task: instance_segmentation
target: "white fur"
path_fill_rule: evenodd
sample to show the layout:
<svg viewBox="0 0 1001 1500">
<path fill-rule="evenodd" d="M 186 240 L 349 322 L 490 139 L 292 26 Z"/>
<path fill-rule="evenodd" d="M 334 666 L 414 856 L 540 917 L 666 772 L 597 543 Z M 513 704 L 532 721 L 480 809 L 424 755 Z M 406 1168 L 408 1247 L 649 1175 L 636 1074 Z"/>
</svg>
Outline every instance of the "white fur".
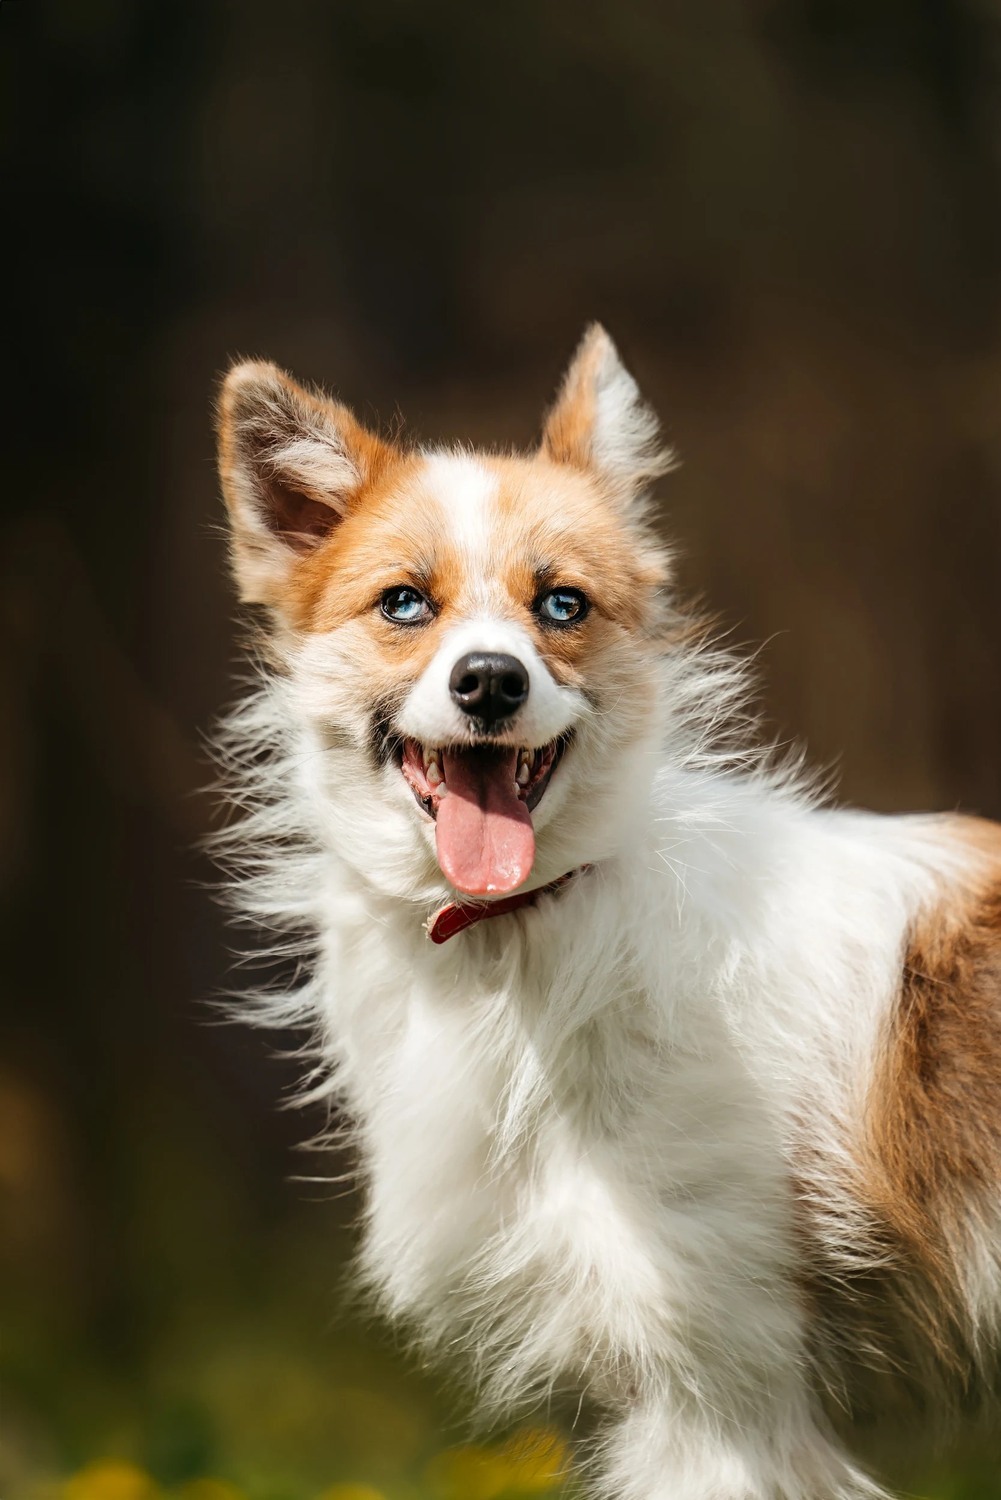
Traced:
<svg viewBox="0 0 1001 1500">
<path fill-rule="evenodd" d="M 442 527 L 451 540 L 460 547 L 467 561 L 467 577 L 483 586 L 489 577 L 488 569 L 491 514 L 498 487 L 497 477 L 472 455 L 434 449 L 425 456 L 421 480 L 422 490 L 432 498 L 440 511 Z"/>
</svg>

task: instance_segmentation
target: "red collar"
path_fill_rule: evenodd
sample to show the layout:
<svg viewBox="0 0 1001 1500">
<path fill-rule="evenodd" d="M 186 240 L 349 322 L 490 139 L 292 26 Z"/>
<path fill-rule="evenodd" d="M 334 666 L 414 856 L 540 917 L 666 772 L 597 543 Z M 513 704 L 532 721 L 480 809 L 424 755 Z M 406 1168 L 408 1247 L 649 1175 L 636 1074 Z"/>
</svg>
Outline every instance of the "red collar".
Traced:
<svg viewBox="0 0 1001 1500">
<path fill-rule="evenodd" d="M 559 890 L 577 875 L 590 867 L 584 865 L 578 870 L 569 872 L 541 888 L 527 892 L 518 893 L 489 902 L 471 900 L 448 903 L 437 911 L 425 925 L 428 937 L 436 944 L 441 944 L 465 929 L 483 920 L 501 916 L 523 907 L 534 905 L 539 897 Z"/>
</svg>

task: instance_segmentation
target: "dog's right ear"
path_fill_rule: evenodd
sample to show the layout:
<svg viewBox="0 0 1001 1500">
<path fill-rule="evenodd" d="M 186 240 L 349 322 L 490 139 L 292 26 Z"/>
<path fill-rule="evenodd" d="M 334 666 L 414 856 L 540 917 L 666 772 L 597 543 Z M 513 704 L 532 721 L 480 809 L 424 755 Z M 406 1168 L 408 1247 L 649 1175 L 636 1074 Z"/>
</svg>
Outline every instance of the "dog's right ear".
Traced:
<svg viewBox="0 0 1001 1500">
<path fill-rule="evenodd" d="M 250 360 L 233 365 L 225 378 L 219 399 L 217 421 L 219 470 L 230 519 L 233 569 L 243 601 L 276 605 L 301 557 L 323 543 L 350 508 L 352 502 L 390 450 L 355 419 L 347 407 L 304 389 L 271 363 Z"/>
</svg>

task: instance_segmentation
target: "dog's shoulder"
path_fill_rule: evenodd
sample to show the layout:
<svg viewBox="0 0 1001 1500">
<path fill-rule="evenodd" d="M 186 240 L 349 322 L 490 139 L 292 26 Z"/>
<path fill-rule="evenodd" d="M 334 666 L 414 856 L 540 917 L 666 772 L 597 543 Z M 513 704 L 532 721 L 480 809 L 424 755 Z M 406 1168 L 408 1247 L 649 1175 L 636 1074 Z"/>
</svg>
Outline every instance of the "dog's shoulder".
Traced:
<svg viewBox="0 0 1001 1500">
<path fill-rule="evenodd" d="M 970 856 L 960 867 L 953 865 L 935 900 L 924 905 L 908 928 L 883 1064 L 882 1091 L 886 1110 L 908 1121 L 907 1140 L 914 1147 L 928 1135 L 936 1144 L 937 1169 L 967 1183 L 982 1177 L 989 1163 L 985 1154 L 1001 1145 L 1001 824 L 967 816 L 942 819 L 942 832 L 954 851 Z M 960 1132 L 984 1131 L 981 1141 L 943 1161 L 943 1152 Z M 994 1176 L 999 1158 L 991 1155 L 989 1165 Z"/>
<path fill-rule="evenodd" d="M 935 899 L 922 907 L 906 933 L 897 987 L 887 1019 L 886 1033 L 870 1091 L 866 1122 L 869 1201 L 927 1276 L 954 1300 L 962 1295 L 955 1278 L 965 1279 L 989 1214 L 997 1221 L 998 1191 L 1001 1187 L 1001 825 L 978 818 L 957 817 L 940 820 L 940 834 L 949 844 L 953 861 Z"/>
</svg>

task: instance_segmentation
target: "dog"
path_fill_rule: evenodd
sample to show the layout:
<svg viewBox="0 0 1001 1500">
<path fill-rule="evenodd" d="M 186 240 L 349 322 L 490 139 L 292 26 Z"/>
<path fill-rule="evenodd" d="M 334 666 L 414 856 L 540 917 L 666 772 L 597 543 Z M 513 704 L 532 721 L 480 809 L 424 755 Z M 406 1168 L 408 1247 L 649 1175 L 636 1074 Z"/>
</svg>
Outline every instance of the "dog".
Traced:
<svg viewBox="0 0 1001 1500">
<path fill-rule="evenodd" d="M 409 447 L 366 430 L 346 407 L 262 362 L 238 362 L 224 379 L 218 411 L 219 460 L 237 588 L 263 619 L 256 685 L 226 723 L 220 745 L 240 815 L 223 835 L 238 907 L 281 953 L 303 955 L 288 993 L 266 999 L 266 1016 L 311 1027 L 319 1057 L 313 1085 L 346 1112 L 365 1185 L 360 1275 L 425 1349 L 463 1357 L 489 1420 L 575 1399 L 591 1414 L 581 1462 L 595 1492 L 612 1500 L 853 1500 L 885 1494 L 851 1436 L 883 1421 L 911 1434 L 948 1409 L 968 1411 L 992 1380 L 1001 1285 L 1001 828 L 961 815 L 886 817 L 831 807 L 798 768 L 755 748 L 746 718 L 744 669 L 680 607 L 649 495 L 671 464 L 653 417 L 605 330 L 593 325 L 577 350 L 531 454 Z"/>
</svg>

